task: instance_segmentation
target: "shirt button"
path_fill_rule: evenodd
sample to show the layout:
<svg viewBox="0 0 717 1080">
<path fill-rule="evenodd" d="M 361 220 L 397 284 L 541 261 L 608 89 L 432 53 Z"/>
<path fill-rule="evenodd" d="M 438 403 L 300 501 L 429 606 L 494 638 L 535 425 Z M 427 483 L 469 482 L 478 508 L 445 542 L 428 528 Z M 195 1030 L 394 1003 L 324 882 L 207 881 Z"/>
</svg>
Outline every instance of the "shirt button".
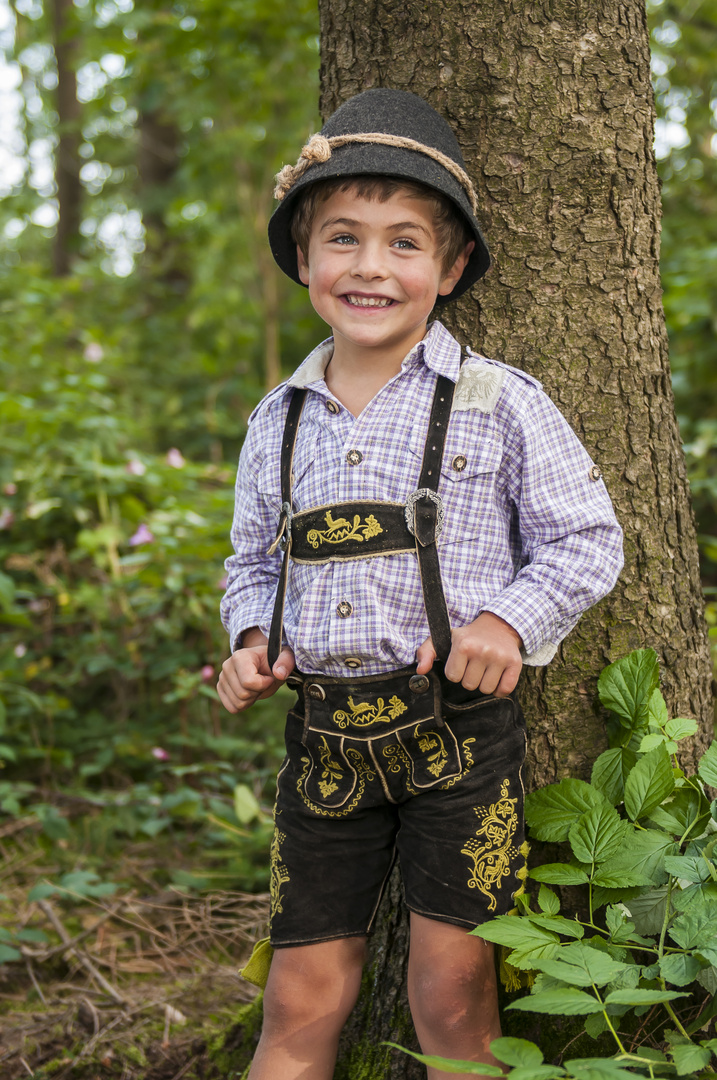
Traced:
<svg viewBox="0 0 717 1080">
<path fill-rule="evenodd" d="M 467 459 L 465 455 L 459 454 L 454 457 L 452 461 L 452 467 L 454 471 L 460 472 L 464 471 L 467 465 Z"/>
<path fill-rule="evenodd" d="M 353 466 L 357 465 L 361 463 L 363 459 L 363 455 L 358 449 L 353 449 L 347 452 L 346 459 L 349 465 Z"/>
<path fill-rule="evenodd" d="M 344 661 L 346 666 L 352 669 L 356 669 L 361 667 L 362 663 L 361 659 L 354 657 L 346 657 Z"/>
<path fill-rule="evenodd" d="M 339 407 L 337 403 L 330 399 L 326 399 L 325 404 L 326 408 L 331 414 L 336 415 L 339 411 Z"/>
<path fill-rule="evenodd" d="M 353 612 L 353 606 L 348 600 L 343 600 L 336 606 L 336 611 L 340 618 L 344 618 L 349 617 Z"/>
<path fill-rule="evenodd" d="M 600 469 L 597 465 L 593 465 L 589 471 L 589 477 L 592 481 L 596 481 L 600 479 L 602 474 Z"/>
</svg>

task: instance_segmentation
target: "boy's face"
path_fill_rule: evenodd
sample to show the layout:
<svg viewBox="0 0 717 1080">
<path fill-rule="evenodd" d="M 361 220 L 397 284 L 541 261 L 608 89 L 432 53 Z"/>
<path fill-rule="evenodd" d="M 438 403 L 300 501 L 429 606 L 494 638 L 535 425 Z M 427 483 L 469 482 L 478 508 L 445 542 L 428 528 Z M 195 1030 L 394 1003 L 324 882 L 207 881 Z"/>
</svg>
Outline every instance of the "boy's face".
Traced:
<svg viewBox="0 0 717 1080">
<path fill-rule="evenodd" d="M 300 279 L 308 286 L 313 309 L 332 327 L 336 351 L 359 358 L 365 349 L 400 361 L 425 334 L 427 321 L 437 296 L 450 293 L 462 273 L 473 245 L 469 244 L 449 272 L 445 272 L 437 255 L 437 239 L 430 203 L 398 191 L 385 202 L 362 199 L 351 190 L 336 192 L 320 205 L 312 226 L 307 260 L 298 249 Z"/>
</svg>

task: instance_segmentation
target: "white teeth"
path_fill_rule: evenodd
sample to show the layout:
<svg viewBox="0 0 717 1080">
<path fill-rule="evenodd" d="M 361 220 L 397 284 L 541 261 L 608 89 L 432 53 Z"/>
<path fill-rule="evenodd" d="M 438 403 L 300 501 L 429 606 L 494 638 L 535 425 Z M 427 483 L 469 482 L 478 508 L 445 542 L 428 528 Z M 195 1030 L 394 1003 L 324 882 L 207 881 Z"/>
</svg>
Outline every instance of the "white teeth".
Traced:
<svg viewBox="0 0 717 1080">
<path fill-rule="evenodd" d="M 355 306 L 370 307 L 385 307 L 392 303 L 391 298 L 381 298 L 363 297 L 355 295 L 346 295 L 345 297 L 349 303 Z"/>
</svg>

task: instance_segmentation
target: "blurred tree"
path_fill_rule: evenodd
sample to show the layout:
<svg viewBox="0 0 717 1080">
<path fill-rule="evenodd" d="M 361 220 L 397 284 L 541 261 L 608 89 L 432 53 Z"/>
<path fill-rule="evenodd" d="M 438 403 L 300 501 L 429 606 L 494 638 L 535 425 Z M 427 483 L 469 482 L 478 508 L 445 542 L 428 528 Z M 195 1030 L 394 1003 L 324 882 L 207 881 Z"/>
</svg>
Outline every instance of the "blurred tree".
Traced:
<svg viewBox="0 0 717 1080">
<path fill-rule="evenodd" d="M 79 246 L 82 194 L 80 179 L 80 160 L 78 152 L 80 139 L 80 105 L 78 100 L 75 70 L 75 49 L 76 31 L 73 0 L 51 0 L 53 40 L 57 78 L 57 142 L 55 152 L 55 176 L 59 217 L 53 247 L 54 273 L 59 276 L 65 276 L 70 271 L 71 257 Z"/>
<path fill-rule="evenodd" d="M 563 775 L 586 775 L 605 742 L 604 719 L 594 711 L 596 679 L 603 666 L 634 648 L 651 644 L 663 659 L 666 695 L 675 714 L 692 713 L 702 720 L 704 741 L 712 729 L 711 680 L 693 520 L 671 388 L 659 279 L 659 186 L 652 149 L 654 112 L 644 0 L 559 0 L 547 9 L 519 0 L 509 4 L 405 3 L 398 8 L 391 0 L 321 0 L 321 112 L 325 116 L 358 90 L 385 85 L 415 91 L 431 101 L 450 121 L 462 145 L 470 174 L 475 178 L 494 263 L 491 273 L 444 316 L 459 340 L 538 376 L 601 466 L 625 532 L 626 568 L 614 593 L 585 616 L 548 667 L 527 672 L 522 692 L 529 724 L 529 782 L 535 787 Z M 395 990 L 405 959 L 405 934 L 386 904 L 384 921 L 373 947 L 372 973 L 346 1036 L 344 1059 L 350 1063 L 355 1045 L 365 1048 L 367 1016 L 380 1026 L 371 1035 L 395 1040 L 405 1016 L 400 1007 L 382 1008 L 384 990 L 397 1006 Z"/>
</svg>

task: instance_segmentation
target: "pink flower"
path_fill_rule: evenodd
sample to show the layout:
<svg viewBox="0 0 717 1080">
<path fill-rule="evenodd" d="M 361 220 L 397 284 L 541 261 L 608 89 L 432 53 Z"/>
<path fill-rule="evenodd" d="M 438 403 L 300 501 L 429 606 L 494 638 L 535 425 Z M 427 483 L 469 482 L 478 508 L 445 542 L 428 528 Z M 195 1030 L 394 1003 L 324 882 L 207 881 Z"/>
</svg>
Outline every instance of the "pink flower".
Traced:
<svg viewBox="0 0 717 1080">
<path fill-rule="evenodd" d="M 17 492 L 17 488 L 16 484 L 12 482 L 8 482 L 8 483 L 4 485 L 3 491 L 4 495 L 9 496 L 15 495 Z"/>
<path fill-rule="evenodd" d="M 27 652 L 27 647 L 24 643 L 20 643 L 15 646 L 13 651 L 16 658 L 20 658 L 24 657 Z"/>
<path fill-rule="evenodd" d="M 214 677 L 214 667 L 210 664 L 205 664 L 201 669 L 201 675 L 203 683 L 208 683 L 213 681 Z"/>
<path fill-rule="evenodd" d="M 15 520 L 15 515 L 11 509 L 7 508 L 0 511 L 0 530 L 9 530 L 12 526 Z"/>
<path fill-rule="evenodd" d="M 228 581 L 228 576 L 226 575 L 217 582 L 217 587 L 224 590 L 226 589 Z"/>
<path fill-rule="evenodd" d="M 128 542 L 130 546 L 138 546 L 146 543 L 150 543 L 154 541 L 155 537 L 144 523 L 141 523 L 134 535 L 130 538 Z"/>
<path fill-rule="evenodd" d="M 166 462 L 171 466 L 178 469 L 184 467 L 186 461 L 178 448 L 171 448 L 166 455 Z"/>
<path fill-rule="evenodd" d="M 125 469 L 130 475 L 137 476 L 141 476 L 145 474 L 146 470 L 146 466 L 139 459 L 133 458 L 126 463 Z"/>
<path fill-rule="evenodd" d="M 104 351 L 101 345 L 96 342 L 89 342 L 84 350 L 84 357 L 86 361 L 93 363 L 98 363 L 104 358 Z"/>
<path fill-rule="evenodd" d="M 169 760 L 170 755 L 166 750 L 160 747 L 153 747 L 151 751 L 152 756 L 157 760 L 163 762 Z"/>
</svg>

